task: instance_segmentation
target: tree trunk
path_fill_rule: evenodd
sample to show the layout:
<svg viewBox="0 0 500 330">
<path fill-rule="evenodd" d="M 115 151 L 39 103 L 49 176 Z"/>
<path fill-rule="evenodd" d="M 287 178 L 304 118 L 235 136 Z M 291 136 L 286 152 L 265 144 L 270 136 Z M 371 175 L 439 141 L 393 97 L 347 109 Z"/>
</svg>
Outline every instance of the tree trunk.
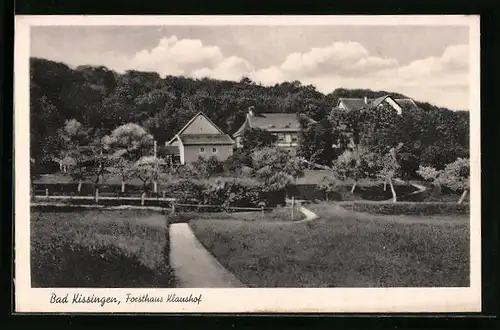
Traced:
<svg viewBox="0 0 500 330">
<path fill-rule="evenodd" d="M 121 192 L 124 193 L 125 191 L 125 182 L 122 178 L 121 185 Z"/>
<path fill-rule="evenodd" d="M 351 189 L 351 193 L 354 193 L 357 183 L 358 182 L 354 182 L 354 183 Z"/>
<path fill-rule="evenodd" d="M 79 180 L 77 190 L 78 190 L 78 194 L 82 193 L 81 192 L 82 184 L 82 180 Z"/>
<path fill-rule="evenodd" d="M 397 197 L 396 192 L 393 185 L 392 180 L 393 179 L 388 179 L 391 191 L 393 197 L 392 200 L 394 203 L 397 202 Z"/>
<path fill-rule="evenodd" d="M 467 195 L 468 191 L 468 189 L 465 189 L 462 194 L 460 198 L 457 203 L 458 204 L 462 204 Z"/>
<path fill-rule="evenodd" d="M 325 199 L 328 203 L 329 199 L 328 192 L 325 192 Z"/>
<path fill-rule="evenodd" d="M 384 183 L 384 191 L 386 191 L 387 182 L 385 180 Z"/>
</svg>

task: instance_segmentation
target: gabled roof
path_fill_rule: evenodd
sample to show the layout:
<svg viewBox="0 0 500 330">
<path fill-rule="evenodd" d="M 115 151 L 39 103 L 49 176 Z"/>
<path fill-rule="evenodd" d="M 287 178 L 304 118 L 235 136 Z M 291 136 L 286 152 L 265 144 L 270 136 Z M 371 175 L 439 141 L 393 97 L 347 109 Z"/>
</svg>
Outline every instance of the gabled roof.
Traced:
<svg viewBox="0 0 500 330">
<path fill-rule="evenodd" d="M 182 134 L 193 122 L 199 115 L 201 115 L 212 125 L 219 131 L 221 135 L 225 135 L 225 134 L 209 117 L 202 112 L 200 111 L 188 121 L 174 137 L 166 143 L 166 145 L 170 145 L 173 141 L 177 139 L 178 136 L 182 135 Z"/>
<path fill-rule="evenodd" d="M 373 100 L 374 101 L 368 102 L 370 103 L 370 107 L 377 107 L 379 105 L 388 98 L 392 98 L 390 96 L 386 95 L 384 96 L 383 96 Z"/>
<path fill-rule="evenodd" d="M 251 122 L 250 124 L 251 119 L 250 119 L 248 114 L 247 114 L 244 122 L 240 127 L 233 135 L 235 137 L 240 135 L 243 134 L 246 129 L 251 128 Z"/>
<path fill-rule="evenodd" d="M 403 108 L 407 109 L 411 109 L 418 108 L 418 107 L 415 102 L 411 99 L 407 98 L 408 99 L 395 99 L 396 102 Z"/>
<path fill-rule="evenodd" d="M 179 136 L 179 139 L 181 139 L 183 145 L 232 145 L 234 142 L 229 135 L 225 134 L 219 135 L 221 134 L 184 134 Z"/>
<path fill-rule="evenodd" d="M 393 99 L 399 106 L 407 108 L 412 107 L 416 108 L 417 106 L 412 99 L 408 98 L 402 99 L 394 99 L 389 95 L 385 95 L 375 99 L 367 99 L 366 105 L 364 98 L 339 98 L 337 106 L 342 102 L 346 106 L 348 110 L 360 109 L 366 106 L 371 107 L 376 107 L 382 103 L 382 102 L 388 98 Z"/>
<path fill-rule="evenodd" d="M 338 105 L 342 102 L 348 110 L 359 109 L 367 105 L 372 101 L 370 100 L 368 100 L 368 104 L 365 104 L 365 100 L 362 98 L 339 98 Z"/>
<path fill-rule="evenodd" d="M 295 113 L 262 113 L 251 116 L 247 116 L 244 124 L 238 130 L 233 136 L 241 135 L 246 128 L 258 128 L 274 132 L 295 132 L 299 130 L 300 126 Z"/>
<path fill-rule="evenodd" d="M 212 125 L 221 133 L 219 134 L 225 134 L 209 117 L 202 112 L 200 111 L 188 121 L 188 122 L 177 134 L 177 135 L 181 135 L 190 125 L 199 115 L 201 115 Z"/>
</svg>

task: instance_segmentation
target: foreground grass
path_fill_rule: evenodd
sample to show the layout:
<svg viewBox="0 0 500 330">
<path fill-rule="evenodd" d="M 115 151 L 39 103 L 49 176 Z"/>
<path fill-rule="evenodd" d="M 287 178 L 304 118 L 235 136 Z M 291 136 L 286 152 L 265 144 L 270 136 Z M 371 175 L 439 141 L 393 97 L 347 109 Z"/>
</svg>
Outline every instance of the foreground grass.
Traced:
<svg viewBox="0 0 500 330">
<path fill-rule="evenodd" d="M 168 262 L 168 237 L 165 224 L 165 217 L 159 213 L 141 210 L 123 210 L 118 211 L 92 210 L 45 212 L 33 210 L 31 218 L 31 278 L 33 287 L 172 287 L 176 283 Z"/>
<path fill-rule="evenodd" d="M 209 221 L 193 220 L 190 223 L 196 236 L 208 250 L 212 252 L 219 261 L 245 283 L 251 287 L 446 287 L 469 286 L 469 225 L 468 216 L 435 216 L 429 217 L 407 216 L 378 216 L 356 213 L 325 204 L 315 206 L 314 211 L 322 217 L 312 222 L 295 224 L 291 223 L 233 222 L 218 220 Z"/>
</svg>

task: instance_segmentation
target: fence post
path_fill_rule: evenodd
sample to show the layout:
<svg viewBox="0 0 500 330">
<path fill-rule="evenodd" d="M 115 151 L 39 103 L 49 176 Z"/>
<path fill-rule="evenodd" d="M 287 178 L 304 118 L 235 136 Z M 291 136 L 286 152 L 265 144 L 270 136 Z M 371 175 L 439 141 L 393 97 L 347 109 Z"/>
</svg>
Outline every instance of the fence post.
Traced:
<svg viewBox="0 0 500 330">
<path fill-rule="evenodd" d="M 166 193 L 164 189 L 162 192 L 162 198 L 165 199 Z"/>
<path fill-rule="evenodd" d="M 145 200 L 145 192 L 143 192 L 141 196 L 141 206 L 144 206 Z"/>
<path fill-rule="evenodd" d="M 263 219 L 264 217 L 264 206 L 261 206 L 261 213 Z"/>
<path fill-rule="evenodd" d="M 45 190 L 45 196 L 47 199 L 48 201 L 49 197 L 48 199 L 49 195 L 49 190 L 47 187 Z"/>
<path fill-rule="evenodd" d="M 175 212 L 175 202 L 172 202 L 172 214 L 176 213 Z"/>
<path fill-rule="evenodd" d="M 294 220 L 294 213 L 295 203 L 294 196 L 292 196 L 292 200 L 291 211 L 291 219 Z"/>
<path fill-rule="evenodd" d="M 97 204 L 99 200 L 99 190 L 100 189 L 96 188 L 95 195 L 95 200 Z"/>
</svg>

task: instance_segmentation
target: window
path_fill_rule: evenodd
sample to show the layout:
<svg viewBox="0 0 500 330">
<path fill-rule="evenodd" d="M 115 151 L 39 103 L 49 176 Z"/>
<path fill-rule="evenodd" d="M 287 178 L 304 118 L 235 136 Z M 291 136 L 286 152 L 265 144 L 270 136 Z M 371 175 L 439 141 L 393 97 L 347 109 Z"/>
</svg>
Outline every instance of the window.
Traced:
<svg viewBox="0 0 500 330">
<path fill-rule="evenodd" d="M 292 142 L 297 142 L 298 141 L 298 137 L 294 135 L 292 137 Z"/>
<path fill-rule="evenodd" d="M 284 134 L 278 134 L 278 140 L 279 142 L 283 142 L 285 141 L 285 137 Z"/>
<path fill-rule="evenodd" d="M 217 149 L 216 148 L 212 148 L 212 153 L 216 153 L 217 151 Z"/>
<path fill-rule="evenodd" d="M 201 153 L 204 153 L 205 152 L 205 148 L 203 147 L 201 147 L 200 150 Z"/>
</svg>

